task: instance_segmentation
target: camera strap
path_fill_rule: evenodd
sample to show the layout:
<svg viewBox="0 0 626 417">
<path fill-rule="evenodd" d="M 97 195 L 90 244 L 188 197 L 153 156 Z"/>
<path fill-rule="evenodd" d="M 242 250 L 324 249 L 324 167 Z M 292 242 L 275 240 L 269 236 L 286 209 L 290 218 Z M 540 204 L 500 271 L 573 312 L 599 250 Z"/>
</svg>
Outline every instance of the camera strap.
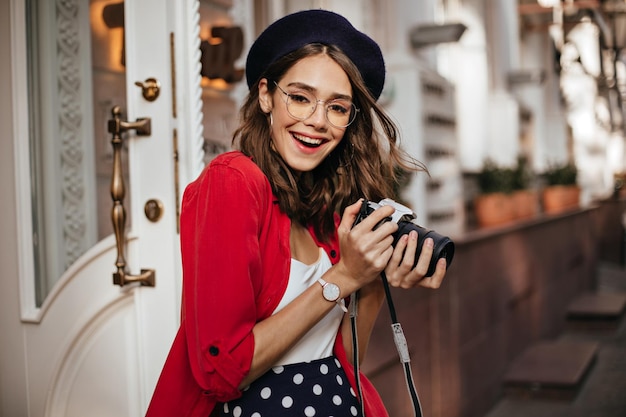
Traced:
<svg viewBox="0 0 626 417">
<path fill-rule="evenodd" d="M 358 313 L 358 305 L 359 291 L 357 291 L 351 295 L 350 312 L 350 318 L 352 334 L 353 358 L 355 381 L 356 389 L 361 409 L 361 415 L 365 417 L 365 412 L 363 398 L 363 394 L 360 379 L 359 350 L 358 345 L 357 321 L 356 320 Z"/>
<path fill-rule="evenodd" d="M 389 286 L 384 269 L 381 276 L 392 323 L 392 331 L 394 340 L 404 372 L 407 386 L 411 399 L 414 411 L 414 417 L 423 417 L 420 401 L 415 386 L 410 365 L 410 357 L 407 343 L 401 325 L 398 321 Z M 358 304 L 359 290 L 351 295 L 350 312 L 350 317 L 352 333 L 353 359 L 354 371 L 358 398 L 361 405 L 362 416 L 366 417 L 364 409 L 363 395 L 360 380 L 359 360 L 357 326 Z M 390 205 L 396 210 L 390 220 L 397 223 L 402 219 L 409 221 L 415 218 L 415 213 L 407 207 L 401 205 L 390 199 L 382 199 L 379 205 Z M 363 200 L 359 215 L 353 225 L 357 224 L 360 220 L 368 215 L 368 202 Z"/>
<path fill-rule="evenodd" d="M 396 313 L 388 282 L 384 270 L 381 274 L 386 297 L 392 323 L 391 325 L 395 344 L 399 355 L 400 360 L 403 365 L 407 387 L 413 404 L 414 414 L 417 417 L 423 417 L 420 400 L 416 390 L 411 368 L 410 363 L 410 356 L 406 339 L 400 323 L 397 319 Z"/>
<path fill-rule="evenodd" d="M 411 368 L 410 363 L 410 357 L 407 342 L 403 331 L 401 325 L 397 319 L 395 308 L 386 275 L 383 270 L 381 276 L 383 283 L 386 298 L 392 324 L 391 326 L 395 345 L 401 362 L 403 366 L 407 387 L 412 403 L 415 417 L 423 417 L 420 400 L 416 390 Z M 363 395 L 360 380 L 357 328 L 356 323 L 356 318 L 358 314 L 358 291 L 352 295 L 354 296 L 350 305 L 350 316 L 352 332 L 353 358 L 355 379 L 356 383 L 357 393 L 361 406 L 362 415 L 365 417 Z"/>
</svg>

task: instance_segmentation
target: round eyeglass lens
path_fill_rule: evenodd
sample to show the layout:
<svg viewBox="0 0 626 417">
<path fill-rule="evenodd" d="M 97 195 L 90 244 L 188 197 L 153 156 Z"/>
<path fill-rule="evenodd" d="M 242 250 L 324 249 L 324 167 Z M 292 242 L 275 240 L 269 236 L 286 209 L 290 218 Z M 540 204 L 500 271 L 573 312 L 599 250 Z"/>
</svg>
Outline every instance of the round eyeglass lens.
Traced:
<svg viewBox="0 0 626 417">
<path fill-rule="evenodd" d="M 317 98 L 305 92 L 299 92 L 297 93 L 287 93 L 287 109 L 290 115 L 297 119 L 304 120 L 310 117 L 316 110 L 318 103 L 323 103 L 325 110 L 326 117 L 329 123 L 336 127 L 342 128 L 346 127 L 352 123 L 356 117 L 357 110 L 355 106 L 350 100 L 338 99 L 327 101 L 317 100 Z"/>
</svg>

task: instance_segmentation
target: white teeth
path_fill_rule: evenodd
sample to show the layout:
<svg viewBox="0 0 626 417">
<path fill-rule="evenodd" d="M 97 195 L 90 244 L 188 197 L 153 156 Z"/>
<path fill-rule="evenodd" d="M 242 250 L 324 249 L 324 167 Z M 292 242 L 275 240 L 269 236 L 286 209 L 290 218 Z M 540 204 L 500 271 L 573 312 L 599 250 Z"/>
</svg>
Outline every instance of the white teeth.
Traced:
<svg viewBox="0 0 626 417">
<path fill-rule="evenodd" d="M 322 140 L 320 139 L 315 139 L 308 137 L 295 134 L 292 135 L 298 140 L 304 142 L 308 144 L 315 145 L 320 145 L 322 144 Z"/>
</svg>

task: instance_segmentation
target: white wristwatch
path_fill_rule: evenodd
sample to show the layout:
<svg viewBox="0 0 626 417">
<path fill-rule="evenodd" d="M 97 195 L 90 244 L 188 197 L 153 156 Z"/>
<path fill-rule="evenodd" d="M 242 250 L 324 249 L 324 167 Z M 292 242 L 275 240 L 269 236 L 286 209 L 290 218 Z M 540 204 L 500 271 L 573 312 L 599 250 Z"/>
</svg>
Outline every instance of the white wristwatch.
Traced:
<svg viewBox="0 0 626 417">
<path fill-rule="evenodd" d="M 336 284 L 327 282 L 321 278 L 319 278 L 318 281 L 322 287 L 322 292 L 323 296 L 326 300 L 331 302 L 335 302 L 341 307 L 344 312 L 348 312 L 343 299 L 340 299 L 340 293 L 341 293 L 340 289 Z"/>
</svg>

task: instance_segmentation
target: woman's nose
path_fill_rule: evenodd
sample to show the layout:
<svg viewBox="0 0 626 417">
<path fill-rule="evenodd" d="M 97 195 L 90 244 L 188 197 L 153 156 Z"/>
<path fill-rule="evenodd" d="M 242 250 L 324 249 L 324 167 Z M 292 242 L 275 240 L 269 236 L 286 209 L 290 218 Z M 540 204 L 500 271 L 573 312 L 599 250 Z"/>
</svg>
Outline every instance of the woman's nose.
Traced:
<svg viewBox="0 0 626 417">
<path fill-rule="evenodd" d="M 318 101 L 317 105 L 313 113 L 306 120 L 307 123 L 309 123 L 319 129 L 321 127 L 325 126 L 327 122 L 326 115 L 326 107 L 322 101 Z"/>
</svg>

